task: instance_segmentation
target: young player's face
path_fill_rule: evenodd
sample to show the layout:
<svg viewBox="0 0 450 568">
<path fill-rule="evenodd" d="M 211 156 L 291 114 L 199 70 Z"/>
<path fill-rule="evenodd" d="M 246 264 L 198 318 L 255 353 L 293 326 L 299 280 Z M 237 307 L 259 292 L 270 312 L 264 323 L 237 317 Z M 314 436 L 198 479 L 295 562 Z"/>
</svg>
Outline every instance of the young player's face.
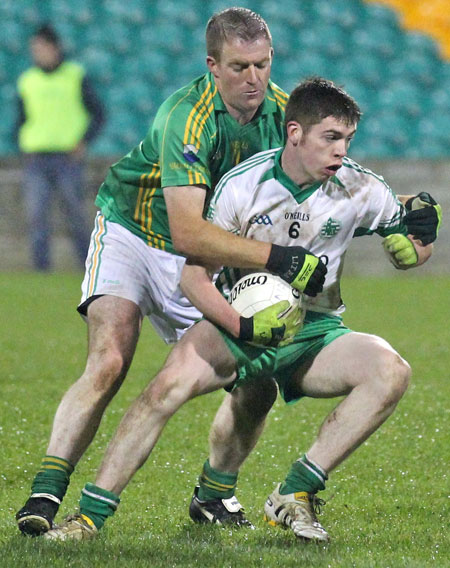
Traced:
<svg viewBox="0 0 450 568">
<path fill-rule="evenodd" d="M 251 119 L 264 99 L 270 75 L 273 51 L 268 40 L 263 37 L 252 42 L 246 42 L 239 39 L 234 39 L 223 44 L 220 61 L 216 61 L 213 57 L 208 56 L 207 61 L 209 69 L 213 74 L 219 91 L 230 114 L 240 122 L 245 123 Z"/>
<path fill-rule="evenodd" d="M 319 123 L 312 126 L 309 131 L 305 133 L 300 131 L 295 149 L 296 156 L 294 158 L 296 162 L 295 166 L 297 183 L 312 183 L 318 181 L 324 181 L 335 174 L 342 165 L 343 159 L 346 155 L 351 141 L 356 131 L 356 125 L 349 125 L 329 115 Z"/>
</svg>

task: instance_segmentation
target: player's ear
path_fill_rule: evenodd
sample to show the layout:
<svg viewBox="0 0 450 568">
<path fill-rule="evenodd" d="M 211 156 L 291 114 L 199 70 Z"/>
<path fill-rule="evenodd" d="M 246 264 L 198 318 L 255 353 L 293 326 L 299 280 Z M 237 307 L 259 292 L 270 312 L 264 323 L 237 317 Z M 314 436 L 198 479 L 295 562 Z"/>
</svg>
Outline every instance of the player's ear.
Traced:
<svg viewBox="0 0 450 568">
<path fill-rule="evenodd" d="M 211 56 L 208 55 L 206 59 L 207 66 L 209 70 L 213 75 L 216 79 L 217 77 L 217 62 L 215 58 Z"/>
<path fill-rule="evenodd" d="M 303 131 L 301 125 L 297 122 L 292 120 L 287 123 L 286 128 L 287 132 L 287 136 L 291 143 L 295 146 L 300 143 L 302 137 Z"/>
</svg>

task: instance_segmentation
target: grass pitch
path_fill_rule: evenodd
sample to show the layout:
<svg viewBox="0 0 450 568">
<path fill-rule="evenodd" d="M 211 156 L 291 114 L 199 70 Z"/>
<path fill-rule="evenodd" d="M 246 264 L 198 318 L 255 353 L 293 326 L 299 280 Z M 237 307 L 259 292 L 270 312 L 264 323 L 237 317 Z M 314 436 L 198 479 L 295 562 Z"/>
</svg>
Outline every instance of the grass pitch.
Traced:
<svg viewBox="0 0 450 568">
<path fill-rule="evenodd" d="M 0 482 L 0 566 L 8 568 L 132 566 L 275 567 L 450 567 L 449 524 L 449 461 L 450 337 L 448 319 L 450 278 L 422 278 L 407 274 L 384 280 L 347 278 L 343 280 L 343 294 L 348 307 L 344 322 L 353 329 L 382 335 L 409 361 L 413 369 L 412 384 L 391 418 L 358 450 L 333 473 L 322 496 L 328 502 L 320 519 L 333 539 L 327 547 L 297 542 L 290 532 L 270 528 L 262 519 L 263 501 L 296 458 L 307 449 L 323 419 L 338 401 L 305 400 L 289 408 L 278 400 L 270 415 L 264 435 L 240 472 L 238 495 L 257 530 L 240 531 L 193 525 L 187 513 L 192 490 L 207 453 L 207 432 L 223 395 L 219 391 L 186 404 L 169 423 L 152 455 L 123 494 L 121 507 L 94 542 L 54 543 L 21 537 L 15 525 L 14 514 L 27 498 L 30 484 L 46 448 L 53 415 L 64 391 L 83 372 L 86 350 L 86 327 L 74 310 L 79 298 L 80 274 L 35 275 L 37 274 L 0 274 L 1 311 L 0 354 L 1 364 L 0 437 L 1 459 Z M 130 374 L 106 413 L 98 435 L 74 473 L 60 516 L 74 511 L 84 482 L 93 480 L 104 449 L 124 411 L 159 368 L 169 350 L 146 323 Z"/>
</svg>

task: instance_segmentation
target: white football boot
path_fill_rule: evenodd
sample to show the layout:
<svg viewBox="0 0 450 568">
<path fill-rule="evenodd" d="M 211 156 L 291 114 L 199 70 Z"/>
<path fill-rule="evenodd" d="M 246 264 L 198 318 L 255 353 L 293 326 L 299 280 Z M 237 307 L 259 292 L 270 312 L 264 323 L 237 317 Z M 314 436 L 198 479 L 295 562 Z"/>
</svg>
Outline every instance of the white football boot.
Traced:
<svg viewBox="0 0 450 568">
<path fill-rule="evenodd" d="M 322 542 L 326 542 L 330 539 L 328 534 L 319 522 L 316 515 L 320 512 L 320 507 L 324 504 L 323 500 L 319 499 L 313 494 L 305 492 L 298 492 L 285 495 L 280 494 L 279 489 L 281 484 L 278 484 L 272 494 L 268 497 L 264 507 L 265 513 L 264 519 L 272 526 L 279 526 L 283 528 L 290 528 L 298 538 L 311 541 Z"/>
</svg>

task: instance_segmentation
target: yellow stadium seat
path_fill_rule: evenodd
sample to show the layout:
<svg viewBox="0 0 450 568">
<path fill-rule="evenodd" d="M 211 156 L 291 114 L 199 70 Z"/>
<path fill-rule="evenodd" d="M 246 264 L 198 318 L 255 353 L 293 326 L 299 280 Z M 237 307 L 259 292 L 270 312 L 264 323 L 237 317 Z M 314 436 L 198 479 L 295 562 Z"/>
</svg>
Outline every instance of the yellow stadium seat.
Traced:
<svg viewBox="0 0 450 568">
<path fill-rule="evenodd" d="M 450 61 L 450 7 L 449 0 L 366 0 L 367 3 L 374 4 L 381 4 L 389 6 L 395 9 L 401 16 L 401 23 L 407 29 L 421 31 L 430 35 L 439 43 L 442 55 L 446 60 Z"/>
</svg>

